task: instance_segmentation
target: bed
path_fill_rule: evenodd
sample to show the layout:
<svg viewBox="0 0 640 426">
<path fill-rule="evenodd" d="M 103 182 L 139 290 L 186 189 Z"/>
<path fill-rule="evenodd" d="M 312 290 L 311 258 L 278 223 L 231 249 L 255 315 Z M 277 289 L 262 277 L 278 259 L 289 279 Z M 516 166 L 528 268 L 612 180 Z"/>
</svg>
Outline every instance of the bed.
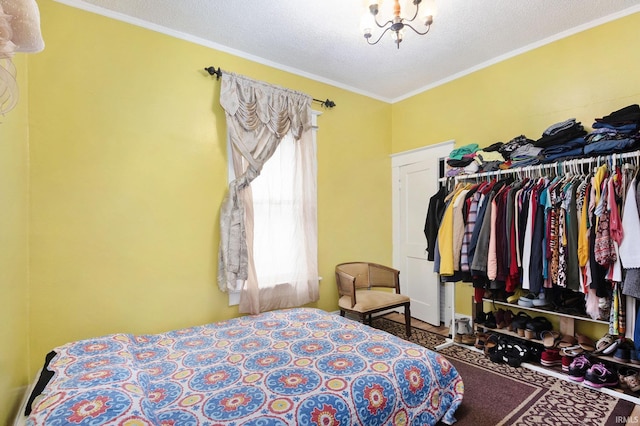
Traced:
<svg viewBox="0 0 640 426">
<path fill-rule="evenodd" d="M 463 380 L 444 356 L 425 348 L 346 318 L 314 308 L 296 308 L 231 319 L 227 321 L 151 335 L 116 334 L 69 343 L 56 348 L 49 356 L 25 410 L 30 413 L 23 423 L 30 425 L 235 425 L 240 426 L 275 425 L 430 425 L 440 421 L 448 425 L 455 422 L 454 413 L 463 400 Z"/>
</svg>

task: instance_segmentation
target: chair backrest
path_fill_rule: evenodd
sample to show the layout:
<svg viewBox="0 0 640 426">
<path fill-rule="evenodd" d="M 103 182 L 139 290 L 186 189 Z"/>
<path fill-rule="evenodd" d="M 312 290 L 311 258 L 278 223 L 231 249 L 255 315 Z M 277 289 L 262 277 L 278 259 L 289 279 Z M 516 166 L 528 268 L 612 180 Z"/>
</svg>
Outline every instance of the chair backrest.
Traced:
<svg viewBox="0 0 640 426">
<path fill-rule="evenodd" d="M 379 264 L 368 262 L 348 262 L 336 265 L 336 279 L 340 288 L 340 282 L 339 273 L 346 274 L 355 279 L 355 288 L 358 289 L 377 287 L 383 287 L 394 288 L 396 293 L 400 293 L 399 282 L 399 271 L 395 269 Z"/>
<path fill-rule="evenodd" d="M 370 287 L 387 287 L 395 289 L 396 293 L 400 293 L 399 280 L 399 271 L 392 268 L 377 264 L 369 264 L 369 279 Z"/>
</svg>

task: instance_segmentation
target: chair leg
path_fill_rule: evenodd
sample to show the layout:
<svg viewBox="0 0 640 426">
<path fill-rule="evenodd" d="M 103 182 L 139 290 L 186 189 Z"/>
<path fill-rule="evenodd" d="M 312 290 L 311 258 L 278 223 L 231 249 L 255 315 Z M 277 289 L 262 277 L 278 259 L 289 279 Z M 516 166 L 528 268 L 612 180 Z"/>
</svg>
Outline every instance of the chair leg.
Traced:
<svg viewBox="0 0 640 426">
<path fill-rule="evenodd" d="M 366 320 L 366 314 L 361 314 L 360 317 L 361 315 L 361 320 L 362 324 L 366 324 L 367 323 Z"/>
<path fill-rule="evenodd" d="M 411 337 L 411 322 L 410 305 L 406 303 L 405 308 L 405 319 L 406 333 L 407 337 Z"/>
<path fill-rule="evenodd" d="M 345 315 L 345 311 L 341 309 L 340 312 L 340 316 L 344 317 Z"/>
</svg>

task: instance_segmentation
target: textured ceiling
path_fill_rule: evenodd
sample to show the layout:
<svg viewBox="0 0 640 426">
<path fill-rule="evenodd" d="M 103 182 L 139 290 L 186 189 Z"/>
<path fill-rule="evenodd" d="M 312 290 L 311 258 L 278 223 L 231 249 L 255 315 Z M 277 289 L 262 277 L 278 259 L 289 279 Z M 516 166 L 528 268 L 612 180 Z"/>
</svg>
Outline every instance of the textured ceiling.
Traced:
<svg viewBox="0 0 640 426">
<path fill-rule="evenodd" d="M 438 9 L 429 35 L 419 36 L 408 30 L 399 50 L 387 34 L 378 45 L 368 46 L 359 28 L 366 2 L 362 0 L 321 0 L 317 1 L 275 0 L 55 0 L 63 3 L 182 38 L 385 101 L 394 102 L 489 64 L 557 39 L 626 15 L 640 11 L 640 0 L 436 0 Z M 203 66 L 214 65 L 225 69 L 225 63 L 215 63 L 215 58 L 203 58 Z"/>
</svg>

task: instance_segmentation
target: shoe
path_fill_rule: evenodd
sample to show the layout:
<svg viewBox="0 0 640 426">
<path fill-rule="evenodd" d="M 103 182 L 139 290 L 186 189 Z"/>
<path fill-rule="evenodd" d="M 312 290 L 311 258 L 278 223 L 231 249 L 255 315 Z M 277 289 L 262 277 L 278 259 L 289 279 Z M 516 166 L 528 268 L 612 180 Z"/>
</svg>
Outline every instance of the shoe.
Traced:
<svg viewBox="0 0 640 426">
<path fill-rule="evenodd" d="M 613 357 L 616 361 L 626 363 L 630 362 L 630 351 L 628 348 L 621 345 L 616 350 L 613 356 Z"/>
<path fill-rule="evenodd" d="M 579 382 L 585 381 L 584 380 L 586 372 L 590 369 L 592 365 L 588 358 L 584 355 L 580 355 L 575 358 L 571 363 L 568 368 L 568 377 L 572 380 Z"/>
<path fill-rule="evenodd" d="M 562 358 L 560 354 L 558 349 L 554 349 L 550 348 L 552 349 L 547 349 L 541 354 L 541 358 L 540 362 L 542 366 L 550 367 L 562 364 Z"/>
<path fill-rule="evenodd" d="M 484 324 L 486 320 L 486 313 L 483 311 L 481 311 L 476 314 L 476 317 L 474 321 L 477 324 Z"/>
<path fill-rule="evenodd" d="M 579 346 L 586 351 L 591 352 L 595 351 L 596 347 L 595 342 L 587 336 L 583 335 L 576 334 L 577 341 Z"/>
<path fill-rule="evenodd" d="M 574 360 L 574 358 L 569 356 L 563 355 L 561 355 L 561 357 L 562 371 L 567 373 L 569 372 L 569 368 L 571 364 Z"/>
<path fill-rule="evenodd" d="M 549 330 L 545 330 L 540 333 L 540 339 L 543 341 L 543 345 L 547 348 L 552 348 L 556 347 L 560 339 L 560 333 L 555 331 Z"/>
<path fill-rule="evenodd" d="M 498 334 L 492 333 L 487 335 L 484 346 L 484 354 L 489 358 L 496 353 L 499 341 L 500 338 Z"/>
<path fill-rule="evenodd" d="M 509 342 L 507 338 L 503 336 L 497 337 L 497 342 L 494 346 L 495 341 L 493 337 L 488 340 L 491 342 L 488 350 L 487 351 L 490 360 L 495 363 L 504 363 L 505 361 L 506 348 L 507 348 Z"/>
<path fill-rule="evenodd" d="M 488 337 L 488 335 L 484 333 L 478 333 L 475 340 L 474 345 L 477 349 L 484 351 L 485 345 L 485 343 Z"/>
<path fill-rule="evenodd" d="M 505 310 L 504 317 L 505 328 L 509 331 L 513 331 L 512 324 L 513 318 L 513 314 L 509 309 Z"/>
<path fill-rule="evenodd" d="M 472 334 L 463 334 L 461 337 L 461 342 L 466 345 L 475 345 L 476 341 L 476 336 Z"/>
<path fill-rule="evenodd" d="M 491 329 L 496 328 L 497 324 L 496 318 L 494 313 L 492 312 L 488 312 L 487 315 L 486 322 L 485 320 L 484 326 Z"/>
<path fill-rule="evenodd" d="M 534 363 L 540 363 L 542 354 L 545 349 L 542 345 L 531 342 L 527 342 L 528 356 L 527 361 Z"/>
<path fill-rule="evenodd" d="M 550 321 L 545 317 L 539 316 L 532 319 L 526 323 L 525 328 L 525 337 L 528 339 L 534 339 L 538 337 L 543 331 L 551 331 L 553 327 Z"/>
<path fill-rule="evenodd" d="M 454 321 L 453 328 L 455 331 L 451 331 L 451 327 L 450 329 L 450 333 L 454 336 L 460 335 L 463 333 L 460 333 L 459 322 L 456 318 Z"/>
<path fill-rule="evenodd" d="M 462 334 L 473 334 L 473 332 L 472 328 L 470 324 L 470 319 L 468 318 L 458 318 L 460 319 L 456 319 L 457 327 L 457 333 Z"/>
<path fill-rule="evenodd" d="M 634 364 L 640 364 L 640 359 L 638 359 L 637 352 L 635 348 L 631 348 L 633 349 L 630 349 L 630 362 Z"/>
<path fill-rule="evenodd" d="M 496 328 L 501 329 L 505 328 L 506 324 L 505 323 L 504 317 L 505 311 L 502 309 L 497 309 L 494 314 L 495 318 L 496 326 Z"/>
<path fill-rule="evenodd" d="M 640 378 L 637 371 L 623 367 L 618 370 L 618 379 L 620 384 L 623 389 L 626 388 L 634 392 L 640 391 Z"/>
<path fill-rule="evenodd" d="M 577 340 L 574 336 L 570 335 L 565 335 L 561 337 L 562 338 L 558 341 L 557 346 L 560 348 L 567 348 L 577 346 Z"/>
<path fill-rule="evenodd" d="M 519 367 L 522 362 L 526 361 L 528 355 L 528 351 L 526 347 L 522 344 L 518 342 L 514 342 L 507 344 L 503 354 L 503 361 L 507 363 L 510 367 Z"/>
<path fill-rule="evenodd" d="M 580 347 L 577 345 L 573 346 L 567 347 L 560 349 L 560 355 L 563 356 L 567 356 L 573 358 L 584 354 L 584 350 Z"/>
<path fill-rule="evenodd" d="M 525 294 L 521 288 L 518 288 L 512 295 L 507 297 L 506 301 L 510 304 L 517 304 L 519 300 L 519 298 L 525 295 Z"/>
<path fill-rule="evenodd" d="M 609 346 L 602 350 L 602 354 L 609 355 L 613 354 L 621 343 L 619 339 L 615 339 Z"/>
<path fill-rule="evenodd" d="M 540 293 L 537 297 L 535 297 L 532 301 L 534 307 L 539 307 L 546 306 L 547 304 L 544 293 Z"/>
<path fill-rule="evenodd" d="M 612 371 L 603 364 L 602 363 L 598 363 L 591 366 L 586 372 L 584 378 L 584 383 L 589 386 L 596 388 L 608 387 L 612 387 L 618 384 L 618 378 L 617 374 Z"/>
<path fill-rule="evenodd" d="M 520 311 L 513 317 L 512 322 L 512 326 L 514 330 L 520 328 L 524 329 L 526 322 L 530 320 L 531 318 L 526 312 Z"/>
<path fill-rule="evenodd" d="M 524 307 L 534 307 L 533 300 L 536 296 L 532 294 L 528 294 L 528 295 L 520 297 L 518 300 L 518 305 Z"/>
<path fill-rule="evenodd" d="M 572 315 L 576 315 L 585 314 L 586 312 L 585 294 L 581 293 L 571 290 L 567 289 L 561 296 L 560 306 L 556 306 L 556 310 L 559 312 Z"/>
<path fill-rule="evenodd" d="M 612 351 L 610 348 L 613 344 L 617 345 L 618 340 L 611 335 L 607 334 L 602 337 L 596 342 L 595 353 L 602 353 L 609 348 L 609 354 L 615 350 L 615 347 Z"/>
<path fill-rule="evenodd" d="M 512 329 L 516 331 L 522 337 L 524 337 L 524 332 L 526 324 L 531 318 L 527 313 L 520 311 L 515 316 L 512 321 Z"/>
</svg>

